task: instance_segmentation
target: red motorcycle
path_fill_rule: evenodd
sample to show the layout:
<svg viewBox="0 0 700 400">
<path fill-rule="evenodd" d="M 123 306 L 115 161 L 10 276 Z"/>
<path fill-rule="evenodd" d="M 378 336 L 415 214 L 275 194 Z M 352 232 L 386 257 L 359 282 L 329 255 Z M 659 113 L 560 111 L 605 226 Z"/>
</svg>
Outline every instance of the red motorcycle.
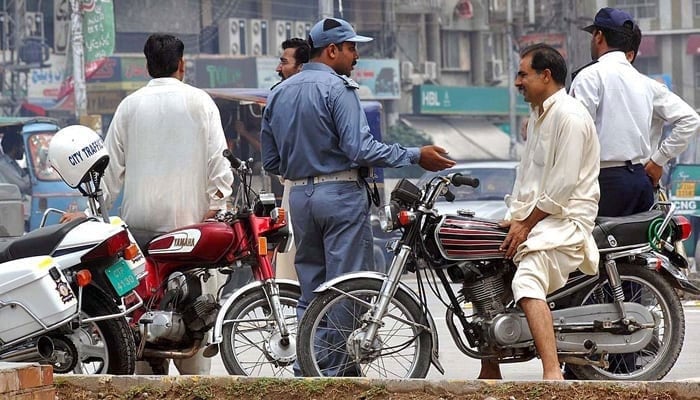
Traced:
<svg viewBox="0 0 700 400">
<path fill-rule="evenodd" d="M 138 359 L 149 361 L 156 374 L 162 373 L 162 359 L 189 358 L 206 345 L 208 331 L 213 327 L 213 340 L 204 352 L 205 356 L 212 357 L 221 349 L 222 360 L 228 372 L 235 375 L 272 376 L 293 376 L 292 366 L 296 358 L 296 308 L 301 289 L 296 281 L 275 279 L 269 252 L 285 246 L 288 234 L 284 210 L 276 206 L 273 193 L 255 193 L 251 188 L 252 172 L 246 163 L 234 158 L 227 149 L 223 155 L 230 161 L 238 183 L 232 211 L 220 214 L 213 220 L 183 227 L 154 238 L 145 245 L 148 274 L 137 289 L 145 304 L 131 316 L 135 327 Z M 218 272 L 226 274 L 234 273 L 245 266 L 251 266 L 255 280 L 236 291 L 221 304 L 222 285 L 215 296 L 202 292 L 202 286 Z"/>
</svg>

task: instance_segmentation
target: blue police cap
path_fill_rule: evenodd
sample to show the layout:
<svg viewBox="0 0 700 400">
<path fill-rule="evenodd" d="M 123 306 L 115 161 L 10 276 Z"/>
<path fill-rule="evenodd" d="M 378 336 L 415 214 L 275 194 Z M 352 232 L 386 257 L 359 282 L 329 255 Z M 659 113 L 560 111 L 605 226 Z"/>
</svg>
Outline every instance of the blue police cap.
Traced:
<svg viewBox="0 0 700 400">
<path fill-rule="evenodd" d="M 335 18 L 327 18 L 316 23 L 310 31 L 310 43 L 315 48 L 322 48 L 332 44 L 339 44 L 347 41 L 354 42 L 368 42 L 373 40 L 373 38 L 364 36 L 357 35 L 351 25 L 347 22 L 341 19 Z"/>
<path fill-rule="evenodd" d="M 608 29 L 620 32 L 631 34 L 634 24 L 633 17 L 628 13 L 619 9 L 606 7 L 599 10 L 594 19 L 594 23 L 582 29 L 592 34 L 594 29 Z"/>
</svg>

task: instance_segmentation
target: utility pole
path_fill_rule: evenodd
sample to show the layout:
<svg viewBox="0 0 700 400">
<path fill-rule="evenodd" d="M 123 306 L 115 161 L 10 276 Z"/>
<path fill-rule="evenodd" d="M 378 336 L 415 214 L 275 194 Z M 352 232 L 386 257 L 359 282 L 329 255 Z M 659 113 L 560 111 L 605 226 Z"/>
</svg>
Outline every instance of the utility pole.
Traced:
<svg viewBox="0 0 700 400">
<path fill-rule="evenodd" d="M 73 78 L 75 101 L 75 114 L 77 119 L 80 120 L 80 117 L 87 114 L 87 103 L 85 73 L 85 58 L 83 46 L 82 19 L 82 12 L 80 8 L 80 0 L 71 0 L 71 31 L 73 58 Z"/>
<path fill-rule="evenodd" d="M 514 77 L 515 73 L 514 69 L 513 48 L 513 44 L 512 40 L 513 36 L 513 21 L 512 0 L 506 0 L 506 48 L 507 66 L 509 97 L 509 109 L 510 143 L 509 153 L 510 159 L 515 160 L 517 157 L 517 152 L 516 148 L 518 131 L 516 127 L 516 115 L 515 111 L 516 99 L 516 94 L 514 84 Z"/>
</svg>

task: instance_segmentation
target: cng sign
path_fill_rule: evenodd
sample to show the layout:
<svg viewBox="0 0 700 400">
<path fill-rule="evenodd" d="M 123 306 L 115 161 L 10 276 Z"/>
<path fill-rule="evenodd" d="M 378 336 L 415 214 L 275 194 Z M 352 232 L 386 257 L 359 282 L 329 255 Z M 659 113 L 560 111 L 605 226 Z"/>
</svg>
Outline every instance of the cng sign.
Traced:
<svg viewBox="0 0 700 400">
<path fill-rule="evenodd" d="M 694 214 L 696 210 L 700 209 L 696 200 L 673 200 L 673 204 L 674 204 L 679 214 Z"/>
</svg>

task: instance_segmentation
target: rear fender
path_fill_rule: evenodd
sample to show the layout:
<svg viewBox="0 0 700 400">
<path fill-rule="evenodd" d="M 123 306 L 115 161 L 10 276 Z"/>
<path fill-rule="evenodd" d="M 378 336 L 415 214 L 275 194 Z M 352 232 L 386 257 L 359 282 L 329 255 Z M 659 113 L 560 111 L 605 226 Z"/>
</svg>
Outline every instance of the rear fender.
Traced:
<svg viewBox="0 0 700 400">
<path fill-rule="evenodd" d="M 319 294 L 329 291 L 334 286 L 340 283 L 360 279 L 368 279 L 378 281 L 382 283 L 388 279 L 387 275 L 382 273 L 371 271 L 364 271 L 360 272 L 345 274 L 337 277 L 318 286 L 313 292 Z M 444 375 L 444 369 L 439 361 L 439 347 L 438 332 L 431 314 L 426 307 L 426 317 L 431 334 L 433 347 L 431 350 L 431 363 Z M 399 281 L 398 290 L 403 292 L 409 296 L 418 306 L 422 303 L 416 294 L 406 283 Z"/>
<path fill-rule="evenodd" d="M 264 283 L 261 281 L 253 281 L 235 291 L 224 303 L 218 313 L 216 321 L 213 330 L 211 345 L 219 345 L 223 340 L 223 326 L 225 321 L 224 317 L 230 308 L 242 297 L 256 291 L 261 290 Z M 281 289 L 286 286 L 290 286 L 294 289 L 298 290 L 300 284 L 296 281 L 287 279 L 276 279 L 275 281 Z"/>
<path fill-rule="evenodd" d="M 669 257 L 656 252 L 646 253 L 638 256 L 646 261 L 647 268 L 654 270 L 658 272 L 665 271 L 666 274 L 672 278 L 670 282 L 675 288 L 683 290 L 693 294 L 700 294 L 700 289 L 691 282 L 683 271 L 682 269 L 687 267 L 687 263 L 684 264 L 672 261 Z"/>
</svg>

